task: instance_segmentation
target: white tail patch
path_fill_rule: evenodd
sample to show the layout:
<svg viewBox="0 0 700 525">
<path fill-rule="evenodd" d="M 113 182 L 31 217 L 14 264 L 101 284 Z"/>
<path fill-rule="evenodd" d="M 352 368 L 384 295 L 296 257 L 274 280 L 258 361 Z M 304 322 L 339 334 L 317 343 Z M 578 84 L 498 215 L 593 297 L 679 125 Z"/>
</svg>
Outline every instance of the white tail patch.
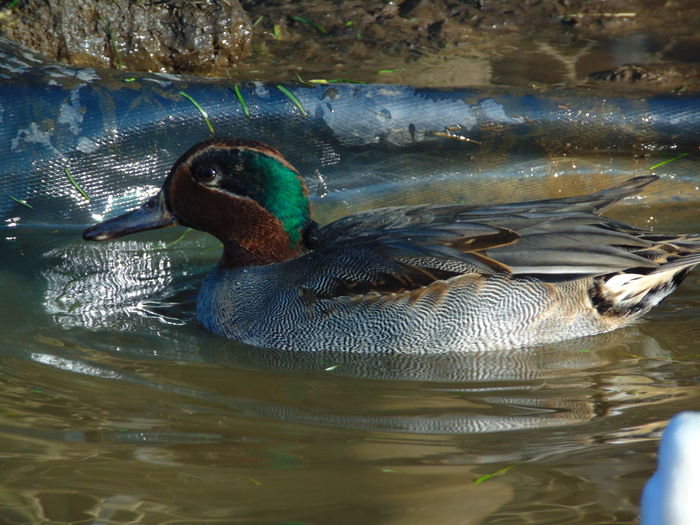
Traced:
<svg viewBox="0 0 700 525">
<path fill-rule="evenodd" d="M 623 273 L 612 276 L 603 283 L 600 288 L 601 296 L 617 308 L 627 308 L 642 307 L 645 311 L 654 307 L 677 288 L 678 282 L 673 279 L 675 275 L 683 271 L 689 266 L 681 267 L 675 265 L 669 269 L 660 269 L 647 274 Z"/>
</svg>

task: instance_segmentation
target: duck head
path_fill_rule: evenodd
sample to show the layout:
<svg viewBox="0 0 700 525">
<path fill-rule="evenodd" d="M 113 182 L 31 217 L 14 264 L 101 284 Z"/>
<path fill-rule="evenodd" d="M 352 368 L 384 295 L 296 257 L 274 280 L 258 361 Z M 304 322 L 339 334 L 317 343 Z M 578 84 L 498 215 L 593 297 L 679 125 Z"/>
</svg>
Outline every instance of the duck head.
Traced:
<svg viewBox="0 0 700 525">
<path fill-rule="evenodd" d="M 132 233 L 179 224 L 210 233 L 219 239 L 224 245 L 222 264 L 229 267 L 268 264 L 293 258 L 305 250 L 305 235 L 315 225 L 310 219 L 310 210 L 306 186 L 297 170 L 274 148 L 257 141 L 238 139 L 212 139 L 193 146 L 176 161 L 159 192 L 133 211 L 90 227 L 84 231 L 83 238 L 87 240 L 108 240 Z"/>
</svg>

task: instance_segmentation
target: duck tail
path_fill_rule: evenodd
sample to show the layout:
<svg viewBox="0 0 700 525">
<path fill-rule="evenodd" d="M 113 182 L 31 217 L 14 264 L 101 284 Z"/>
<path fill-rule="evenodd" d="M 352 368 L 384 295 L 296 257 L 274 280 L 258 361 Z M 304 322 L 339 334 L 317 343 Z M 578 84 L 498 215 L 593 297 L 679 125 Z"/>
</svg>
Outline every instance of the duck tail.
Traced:
<svg viewBox="0 0 700 525">
<path fill-rule="evenodd" d="M 600 314 L 627 317 L 632 316 L 637 317 L 643 315 L 657 305 L 677 288 L 693 268 L 700 263 L 700 253 L 694 253 L 665 263 L 654 269 L 644 268 L 633 269 L 599 277 L 595 280 L 590 293 L 593 304 Z"/>
</svg>

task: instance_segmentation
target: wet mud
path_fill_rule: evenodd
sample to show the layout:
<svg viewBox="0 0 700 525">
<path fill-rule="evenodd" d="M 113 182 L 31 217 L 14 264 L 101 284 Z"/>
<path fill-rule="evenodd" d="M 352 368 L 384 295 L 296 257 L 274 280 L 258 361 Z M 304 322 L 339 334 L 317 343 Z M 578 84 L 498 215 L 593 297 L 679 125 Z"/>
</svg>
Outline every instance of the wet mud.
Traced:
<svg viewBox="0 0 700 525">
<path fill-rule="evenodd" d="M 195 2 L 188 0 L 151 1 L 147 0 L 33 0 L 7 3 L 0 19 L 0 34 L 52 59 L 71 65 L 91 67 L 110 67 L 116 69 L 212 75 L 240 61 L 249 51 L 252 36 L 250 20 L 237 0 Z"/>
<path fill-rule="evenodd" d="M 343 79 L 361 82 L 387 82 L 427 86 L 510 85 L 534 87 L 553 84 L 586 85 L 663 92 L 698 91 L 700 36 L 700 4 L 692 0 L 646 1 L 619 0 L 467 1 L 438 0 L 301 2 L 282 0 L 204 0 L 200 1 L 110 0 L 80 1 L 16 0 L 5 2 L 0 19 L 0 33 L 49 57 L 71 65 L 108 67 L 157 72 L 182 73 L 247 80 L 304 81 Z"/>
</svg>

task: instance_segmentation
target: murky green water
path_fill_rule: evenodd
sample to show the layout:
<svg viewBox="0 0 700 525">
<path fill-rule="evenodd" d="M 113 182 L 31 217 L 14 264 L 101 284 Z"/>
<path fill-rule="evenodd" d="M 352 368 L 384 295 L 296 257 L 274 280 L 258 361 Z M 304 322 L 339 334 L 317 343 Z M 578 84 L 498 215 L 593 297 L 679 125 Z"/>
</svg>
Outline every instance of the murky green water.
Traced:
<svg viewBox="0 0 700 525">
<path fill-rule="evenodd" d="M 215 241 L 193 231 L 178 241 L 182 229 L 147 233 L 114 243 L 83 243 L 79 230 L 33 230 L 7 222 L 2 237 L 0 344 L 0 523 L 182 523 L 499 523 L 635 523 L 640 490 L 655 466 L 654 454 L 660 429 L 674 412 L 700 408 L 700 271 L 691 274 L 679 291 L 641 323 L 613 333 L 536 348 L 477 354 L 414 357 L 287 353 L 248 347 L 207 334 L 194 320 L 194 301 L 199 282 L 219 256 Z M 646 198 L 621 204 L 613 215 L 663 231 L 700 231 L 695 160 L 686 159 L 666 166 L 665 177 Z M 466 199 L 464 188 L 472 183 L 470 194 L 501 198 L 492 179 L 415 184 L 409 193 L 387 188 L 329 196 L 318 206 L 324 218 L 368 205 L 417 199 L 450 201 Z M 650 162 L 613 165 L 607 160 L 582 159 L 590 172 L 605 171 L 607 175 L 562 177 L 550 173 L 521 182 L 523 195 L 545 197 L 585 185 L 587 190 L 605 184 L 608 176 L 642 174 Z M 512 169 L 542 171 L 526 164 Z"/>
</svg>

